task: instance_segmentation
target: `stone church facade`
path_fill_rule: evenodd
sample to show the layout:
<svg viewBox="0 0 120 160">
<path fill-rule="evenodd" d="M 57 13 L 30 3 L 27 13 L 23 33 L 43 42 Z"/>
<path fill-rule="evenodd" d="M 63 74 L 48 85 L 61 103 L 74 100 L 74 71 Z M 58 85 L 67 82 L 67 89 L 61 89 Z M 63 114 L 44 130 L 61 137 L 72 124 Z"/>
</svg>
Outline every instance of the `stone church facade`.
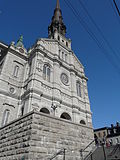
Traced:
<svg viewBox="0 0 120 160">
<path fill-rule="evenodd" d="M 4 126 L 10 123 L 18 118 L 20 119 L 31 112 L 38 112 L 45 115 L 61 120 L 69 121 L 69 123 L 77 125 L 83 128 L 87 133 L 89 127 L 90 139 L 92 140 L 93 136 L 92 125 L 92 114 L 90 108 L 87 85 L 87 78 L 85 75 L 83 66 L 80 62 L 71 48 L 71 40 L 65 37 L 66 30 L 66 26 L 64 24 L 60 7 L 59 0 L 57 0 L 57 4 L 53 15 L 51 24 L 48 28 L 48 32 L 49 34 L 48 38 L 42 38 L 38 39 L 32 47 L 28 51 L 24 48 L 22 35 L 16 44 L 13 42 L 9 45 L 0 42 L 0 127 L 4 128 Z"/>
</svg>

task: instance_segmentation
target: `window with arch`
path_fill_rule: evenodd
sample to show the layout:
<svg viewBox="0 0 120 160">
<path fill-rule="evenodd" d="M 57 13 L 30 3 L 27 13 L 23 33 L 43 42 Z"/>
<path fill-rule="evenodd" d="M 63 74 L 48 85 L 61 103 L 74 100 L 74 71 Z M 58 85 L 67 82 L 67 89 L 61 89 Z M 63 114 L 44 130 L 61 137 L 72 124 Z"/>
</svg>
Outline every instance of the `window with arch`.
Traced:
<svg viewBox="0 0 120 160">
<path fill-rule="evenodd" d="M 46 63 L 43 67 L 43 78 L 49 82 L 50 82 L 50 66 L 47 64 Z"/>
<path fill-rule="evenodd" d="M 60 36 L 58 34 L 58 41 L 60 41 Z"/>
<path fill-rule="evenodd" d="M 71 118 L 69 114 L 65 112 L 61 114 L 60 118 L 68 120 L 72 121 L 71 120 Z"/>
<path fill-rule="evenodd" d="M 118 137 L 117 139 L 116 137 L 116 143 L 118 144 L 120 142 Z"/>
<path fill-rule="evenodd" d="M 50 114 L 49 110 L 46 108 L 41 108 L 40 112 L 47 114 Z"/>
<path fill-rule="evenodd" d="M 18 77 L 19 67 L 17 64 L 14 68 L 13 76 L 16 77 Z"/>
<path fill-rule="evenodd" d="M 9 117 L 10 113 L 10 110 L 6 109 L 3 114 L 2 122 L 2 126 L 6 125 L 8 122 Z"/>
<path fill-rule="evenodd" d="M 62 58 L 64 61 L 64 52 L 62 52 Z"/>
<path fill-rule="evenodd" d="M 24 114 L 24 106 L 22 106 L 21 109 L 21 116 L 25 115 Z"/>
<path fill-rule="evenodd" d="M 66 46 L 68 47 L 68 42 L 66 42 Z"/>
<path fill-rule="evenodd" d="M 67 54 L 65 54 L 65 61 L 67 61 Z"/>
<path fill-rule="evenodd" d="M 83 119 L 82 121 L 81 119 L 80 124 L 86 125 L 86 123 Z"/>
<path fill-rule="evenodd" d="M 81 84 L 78 80 L 76 84 L 77 94 L 80 98 L 81 96 Z"/>
</svg>

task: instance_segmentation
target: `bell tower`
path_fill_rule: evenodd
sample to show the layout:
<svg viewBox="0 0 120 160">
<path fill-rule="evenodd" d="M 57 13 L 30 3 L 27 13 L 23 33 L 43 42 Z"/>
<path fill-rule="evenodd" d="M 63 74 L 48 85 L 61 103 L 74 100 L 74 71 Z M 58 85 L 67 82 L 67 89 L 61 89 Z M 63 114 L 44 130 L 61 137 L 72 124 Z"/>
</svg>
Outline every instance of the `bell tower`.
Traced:
<svg viewBox="0 0 120 160">
<path fill-rule="evenodd" d="M 52 18 L 52 21 L 48 28 L 48 34 L 49 38 L 54 39 L 54 35 L 55 31 L 56 31 L 64 36 L 65 36 L 66 32 L 66 27 L 63 21 L 62 14 L 62 10 L 61 12 L 59 0 L 57 0 L 56 7 L 54 11 L 54 14 Z"/>
</svg>

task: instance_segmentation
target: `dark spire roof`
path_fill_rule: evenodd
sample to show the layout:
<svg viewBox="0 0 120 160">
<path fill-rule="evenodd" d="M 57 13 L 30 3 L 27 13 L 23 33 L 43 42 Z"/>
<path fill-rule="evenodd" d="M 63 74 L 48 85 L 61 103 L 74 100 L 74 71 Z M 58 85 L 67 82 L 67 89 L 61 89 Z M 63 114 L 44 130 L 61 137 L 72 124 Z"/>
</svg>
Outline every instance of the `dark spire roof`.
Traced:
<svg viewBox="0 0 120 160">
<path fill-rule="evenodd" d="M 57 0 L 56 9 L 55 7 L 53 18 L 52 16 L 52 21 L 49 27 L 48 28 L 49 37 L 53 37 L 54 33 L 56 30 L 61 34 L 65 36 L 66 31 L 66 27 L 63 22 L 62 13 L 60 7 L 59 0 Z"/>
<path fill-rule="evenodd" d="M 57 0 L 56 8 L 57 8 L 61 9 L 60 8 L 59 0 Z"/>
</svg>

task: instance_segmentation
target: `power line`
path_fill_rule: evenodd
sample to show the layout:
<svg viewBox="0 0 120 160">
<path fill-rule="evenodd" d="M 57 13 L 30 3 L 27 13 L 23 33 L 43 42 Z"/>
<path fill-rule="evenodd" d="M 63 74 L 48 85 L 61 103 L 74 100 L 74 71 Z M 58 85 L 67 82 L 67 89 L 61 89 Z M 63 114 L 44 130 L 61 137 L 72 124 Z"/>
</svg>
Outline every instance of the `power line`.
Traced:
<svg viewBox="0 0 120 160">
<path fill-rule="evenodd" d="M 100 34 L 102 38 L 103 38 L 107 45 L 111 50 L 113 54 L 116 58 L 118 60 L 119 60 L 120 63 L 120 58 L 113 48 L 112 47 L 108 40 L 107 39 L 104 35 L 102 31 L 101 30 L 92 17 L 89 13 L 88 11 L 81 0 L 78 0 L 79 3 L 82 7 L 92 22 Z"/>
<path fill-rule="evenodd" d="M 111 60 L 111 57 L 106 49 L 104 48 L 103 43 L 104 42 L 100 42 L 97 38 L 96 36 L 87 25 L 83 19 L 81 17 L 79 13 L 73 6 L 70 2 L 71 1 L 65 0 L 64 1 L 66 4 L 72 11 L 74 15 L 77 19 L 80 24 L 82 25 L 85 30 L 89 35 L 95 42 L 99 48 L 104 54 L 109 61 L 114 67 L 118 72 L 120 75 L 120 69 L 116 64 L 116 62 L 115 64 L 112 58 Z"/>
<path fill-rule="evenodd" d="M 113 2 L 115 6 L 119 16 L 120 16 L 120 12 L 116 2 L 117 1 L 113 0 Z"/>
<path fill-rule="evenodd" d="M 120 20 L 117 13 L 115 9 L 112 1 L 110 0 L 108 0 L 110 3 L 112 7 L 117 19 L 120 25 Z"/>
</svg>

